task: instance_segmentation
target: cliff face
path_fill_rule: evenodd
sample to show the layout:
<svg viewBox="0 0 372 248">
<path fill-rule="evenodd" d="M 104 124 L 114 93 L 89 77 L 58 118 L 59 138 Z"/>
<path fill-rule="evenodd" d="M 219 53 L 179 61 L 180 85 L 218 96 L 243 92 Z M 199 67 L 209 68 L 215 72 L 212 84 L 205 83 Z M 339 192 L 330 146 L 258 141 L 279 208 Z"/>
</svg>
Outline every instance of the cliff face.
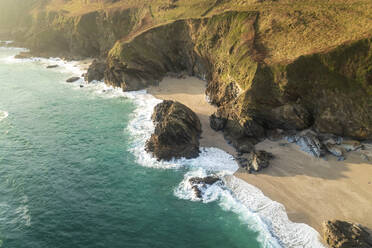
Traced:
<svg viewBox="0 0 372 248">
<path fill-rule="evenodd" d="M 226 135 L 234 140 L 241 140 L 264 137 L 265 130 L 279 128 L 288 130 L 295 129 L 300 130 L 314 125 L 320 132 L 328 132 L 360 139 L 372 139 L 372 133 L 372 86 L 371 82 L 372 56 L 372 39 L 365 39 L 324 52 L 301 57 L 288 63 L 265 63 L 261 48 L 257 41 L 256 24 L 259 14 L 252 12 L 230 12 L 209 18 L 183 20 L 152 29 L 137 36 L 130 41 L 118 42 L 110 52 L 107 60 L 106 83 L 128 90 L 138 90 L 160 81 L 168 72 L 179 73 L 184 71 L 191 75 L 204 79 L 208 82 L 207 93 L 211 102 L 219 106 L 219 117 L 227 120 L 225 128 Z"/>
<path fill-rule="evenodd" d="M 67 16 L 60 12 L 45 12 L 37 13 L 33 20 L 34 22 L 30 31 L 26 33 L 24 40 L 27 47 L 31 48 L 34 54 L 43 55 L 69 56 L 94 57 L 105 56 L 118 39 L 127 35 L 138 25 L 142 25 L 142 19 L 139 20 L 135 18 L 141 14 L 141 10 L 135 8 L 133 9 L 102 11 L 96 11 L 77 16 Z"/>
<path fill-rule="evenodd" d="M 208 81 L 207 94 L 210 100 L 220 108 L 214 117 L 222 120 L 224 133 L 237 145 L 247 142 L 255 142 L 272 129 L 299 130 L 313 126 L 321 132 L 328 132 L 360 139 L 372 139 L 372 38 L 372 25 L 368 10 L 372 7 L 370 1 L 319 1 L 313 0 L 301 1 L 223 1 L 217 0 L 139 1 L 69 1 L 35 0 L 36 7 L 22 18 L 33 21 L 20 25 L 28 32 L 23 31 L 21 36 L 17 35 L 35 55 L 107 57 L 106 83 L 128 90 L 138 90 L 157 83 L 169 72 L 176 73 L 184 72 Z"/>
</svg>

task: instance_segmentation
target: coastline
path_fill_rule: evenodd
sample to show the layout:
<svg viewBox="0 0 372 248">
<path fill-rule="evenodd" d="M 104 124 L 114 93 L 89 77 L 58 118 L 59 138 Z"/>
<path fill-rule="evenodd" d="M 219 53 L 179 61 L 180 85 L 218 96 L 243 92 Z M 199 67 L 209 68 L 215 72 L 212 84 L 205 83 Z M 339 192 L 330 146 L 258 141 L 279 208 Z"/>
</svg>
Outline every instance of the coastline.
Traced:
<svg viewBox="0 0 372 248">
<path fill-rule="evenodd" d="M 367 217 L 372 210 L 370 202 L 372 198 L 372 178 L 367 177 L 372 174 L 372 164 L 360 158 L 359 152 L 349 152 L 346 160 L 339 162 L 335 157 L 327 156 L 326 160 L 321 158 L 315 158 L 304 152 L 296 145 L 283 140 L 276 142 L 266 140 L 256 145 L 256 150 L 263 150 L 273 153 L 276 157 L 271 163 L 270 167 L 257 174 L 249 174 L 240 168 L 234 175 L 238 178 L 260 189 L 267 197 L 284 205 L 290 220 L 297 223 L 304 223 L 312 227 L 321 234 L 321 225 L 323 221 L 338 219 L 360 223 L 368 228 L 372 227 L 372 216 Z M 207 102 L 205 96 L 205 82 L 196 78 L 188 77 L 184 79 L 171 78 L 167 77 L 157 86 L 150 87 L 147 92 L 158 98 L 165 100 L 177 100 L 192 109 L 200 118 L 203 130 L 201 142 L 202 147 L 216 147 L 234 156 L 236 150 L 225 141 L 221 132 L 216 132 L 210 128 L 208 116 L 214 112 L 216 108 Z M 372 149 L 367 149 L 372 154 Z"/>
<path fill-rule="evenodd" d="M 351 152 L 348 153 L 346 160 L 337 162 L 337 158 L 329 155 L 325 159 L 312 157 L 312 156 L 304 152 L 296 145 L 283 140 L 275 142 L 266 140 L 256 145 L 256 149 L 264 150 L 272 153 L 275 157 L 271 163 L 270 167 L 257 174 L 249 174 L 240 170 L 234 175 L 259 188 L 269 197 L 273 200 L 280 202 L 284 205 L 291 220 L 308 224 L 321 233 L 321 223 L 328 220 L 337 219 L 344 220 L 360 224 L 370 229 L 372 225 L 372 216 L 369 214 L 372 210 L 372 206 L 371 202 L 372 196 L 372 164 L 362 159 L 359 151 Z M 371 146 L 365 152 L 372 153 Z"/>
<path fill-rule="evenodd" d="M 209 117 L 217 108 L 208 103 L 204 93 L 205 91 L 205 82 L 196 78 L 190 77 L 182 79 L 178 79 L 167 77 L 157 86 L 149 87 L 148 93 L 159 99 L 166 99 L 179 101 L 192 109 L 199 117 L 202 123 L 203 129 L 202 138 L 200 141 L 202 147 L 215 147 L 224 151 L 233 156 L 235 156 L 236 152 L 234 148 L 226 142 L 221 132 L 216 132 L 210 128 L 209 121 Z M 291 221 L 308 224 L 320 232 L 319 226 L 316 225 L 314 221 L 309 220 L 314 216 L 307 217 L 307 213 L 302 209 L 298 210 L 290 204 L 295 203 L 297 199 L 289 197 L 285 198 L 280 198 L 281 195 L 276 192 L 272 189 L 265 187 L 266 181 L 253 175 L 254 178 L 259 178 L 255 181 L 249 178 L 250 174 L 244 173 L 237 171 L 234 175 L 238 178 L 260 189 L 264 194 L 272 200 L 283 203 L 286 208 L 287 213 Z M 72 73 L 85 72 L 91 63 L 91 60 L 74 61 L 70 62 L 58 59 L 56 59 L 70 65 L 66 68 Z M 294 180 L 296 185 L 301 184 L 301 178 Z M 307 194 L 310 196 L 315 192 L 309 193 Z M 307 204 L 303 204 L 302 206 L 307 206 Z M 277 189 L 274 184 L 274 189 Z M 272 175 L 275 177 L 278 175 Z M 281 187 L 286 188 L 286 186 Z"/>
</svg>

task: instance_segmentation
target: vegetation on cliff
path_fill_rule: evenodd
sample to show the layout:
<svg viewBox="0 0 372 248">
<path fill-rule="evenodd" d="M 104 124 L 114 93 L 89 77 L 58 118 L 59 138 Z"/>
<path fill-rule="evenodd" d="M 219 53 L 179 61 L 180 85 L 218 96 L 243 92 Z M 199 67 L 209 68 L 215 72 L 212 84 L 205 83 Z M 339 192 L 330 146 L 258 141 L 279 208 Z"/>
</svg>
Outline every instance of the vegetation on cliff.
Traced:
<svg viewBox="0 0 372 248">
<path fill-rule="evenodd" d="M 340 135 L 364 139 L 372 139 L 372 96 L 372 49 L 371 45 L 372 29 L 371 13 L 372 3 L 367 0 L 329 1 L 307 0 L 293 1 L 287 0 L 269 1 L 185 0 L 128 1 L 112 0 L 33 0 L 26 6 L 17 5 L 17 1 L 4 0 L 1 4 L 4 8 L 23 9 L 16 15 L 4 15 L 0 21 L 3 32 L 8 31 L 39 55 L 108 57 L 105 79 L 108 84 L 121 87 L 125 90 L 137 90 L 158 82 L 169 72 L 185 72 L 204 79 L 208 82 L 207 93 L 211 101 L 220 108 L 216 116 L 223 119 L 225 135 L 238 147 L 240 143 L 253 142 L 265 135 L 265 130 L 278 128 L 299 130 L 312 126 L 322 132 L 330 132 Z"/>
</svg>

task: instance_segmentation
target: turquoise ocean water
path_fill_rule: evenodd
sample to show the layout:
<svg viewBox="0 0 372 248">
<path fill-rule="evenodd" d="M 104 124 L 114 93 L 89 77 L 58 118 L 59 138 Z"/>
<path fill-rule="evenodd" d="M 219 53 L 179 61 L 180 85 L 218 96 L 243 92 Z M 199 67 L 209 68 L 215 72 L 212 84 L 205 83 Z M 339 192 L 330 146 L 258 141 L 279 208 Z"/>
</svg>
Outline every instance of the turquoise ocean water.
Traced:
<svg viewBox="0 0 372 248">
<path fill-rule="evenodd" d="M 43 60 L 32 60 L 17 61 L 11 58 L 20 50 L 0 48 L 0 248 L 54 248 L 105 247 L 109 248 L 126 247 L 150 248 L 199 247 L 227 248 L 240 247 L 318 247 L 314 239 L 317 234 L 307 225 L 289 223 L 281 206 L 266 199 L 259 206 L 252 205 L 253 199 L 245 199 L 243 194 L 235 193 L 225 186 L 209 189 L 203 201 L 195 201 L 187 183 L 187 177 L 209 173 L 208 167 L 221 163 L 223 168 L 214 173 L 232 174 L 228 171 L 236 165 L 227 168 L 225 163 L 234 163 L 228 155 L 216 150 L 204 150 L 201 159 L 177 161 L 171 163 L 158 163 L 143 152 L 143 144 L 152 126 L 148 119 L 152 108 L 158 101 L 143 92 L 125 95 L 119 91 L 107 88 L 102 83 L 82 88 L 77 84 L 63 83 L 68 77 L 81 72 L 72 64 L 67 64 L 55 69 L 46 69 L 45 64 L 54 62 Z M 256 190 L 242 187 L 232 176 L 226 176 L 237 190 Z M 260 192 L 254 192 L 263 199 Z"/>
</svg>

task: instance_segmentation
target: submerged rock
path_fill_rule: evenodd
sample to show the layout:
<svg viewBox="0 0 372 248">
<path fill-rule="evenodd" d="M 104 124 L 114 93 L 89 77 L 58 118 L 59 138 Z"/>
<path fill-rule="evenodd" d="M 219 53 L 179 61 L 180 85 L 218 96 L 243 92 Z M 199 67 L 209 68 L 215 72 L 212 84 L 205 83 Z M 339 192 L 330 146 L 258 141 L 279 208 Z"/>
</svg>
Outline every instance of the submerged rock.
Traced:
<svg viewBox="0 0 372 248">
<path fill-rule="evenodd" d="M 372 238 L 370 234 L 362 227 L 356 224 L 348 222 L 337 220 L 329 221 L 323 223 L 323 236 L 326 243 L 332 248 L 372 248 Z"/>
<path fill-rule="evenodd" d="M 107 63 L 96 60 L 95 59 L 89 67 L 86 74 L 84 74 L 84 77 L 87 82 L 91 82 L 95 80 L 98 81 L 99 81 L 103 80 L 106 67 L 106 64 Z"/>
<path fill-rule="evenodd" d="M 178 102 L 170 101 L 164 101 L 156 106 L 152 118 L 156 125 L 154 133 L 146 143 L 146 150 L 153 153 L 153 155 L 159 159 L 170 160 L 174 158 L 196 158 L 199 154 L 199 141 L 201 133 L 201 124 L 199 119 L 195 113 L 184 105 Z"/>
<path fill-rule="evenodd" d="M 268 152 L 264 151 L 253 151 L 248 154 L 237 159 L 241 167 L 244 168 L 250 173 L 254 172 L 258 172 L 265 168 L 267 168 L 270 164 L 270 160 L 274 159 L 274 155 Z"/>
<path fill-rule="evenodd" d="M 72 83 L 77 81 L 81 78 L 79 77 L 72 77 L 66 80 L 67 83 Z"/>
</svg>

